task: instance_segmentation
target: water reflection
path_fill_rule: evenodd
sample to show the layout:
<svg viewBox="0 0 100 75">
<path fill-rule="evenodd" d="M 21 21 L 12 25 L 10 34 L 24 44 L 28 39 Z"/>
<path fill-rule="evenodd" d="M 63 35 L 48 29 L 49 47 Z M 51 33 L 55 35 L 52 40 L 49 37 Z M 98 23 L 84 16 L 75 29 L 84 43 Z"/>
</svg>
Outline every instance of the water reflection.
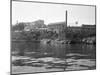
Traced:
<svg viewBox="0 0 100 75">
<path fill-rule="evenodd" d="M 44 71 L 51 71 L 51 70 L 55 71 L 56 69 L 67 70 L 73 70 L 90 69 L 95 69 L 95 61 L 96 47 L 94 45 L 78 44 L 69 45 L 67 44 L 44 44 L 37 42 L 12 42 L 12 61 L 13 67 L 17 66 L 28 66 L 34 68 L 31 70 L 35 72 L 34 66 L 35 68 L 38 67 L 39 67 L 38 70 L 41 66 L 41 68 L 45 68 L 44 70 L 42 69 Z M 12 69 L 14 73 L 16 72 L 18 73 L 21 68 L 19 68 L 19 69 L 15 71 L 16 70 Z M 27 69 L 29 67 L 25 68 Z"/>
</svg>

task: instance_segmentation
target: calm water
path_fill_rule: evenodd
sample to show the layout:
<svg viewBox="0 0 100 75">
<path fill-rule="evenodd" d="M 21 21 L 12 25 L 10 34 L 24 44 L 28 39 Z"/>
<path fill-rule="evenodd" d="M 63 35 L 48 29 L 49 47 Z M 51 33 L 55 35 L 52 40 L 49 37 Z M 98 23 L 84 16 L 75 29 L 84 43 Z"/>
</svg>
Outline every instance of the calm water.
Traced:
<svg viewBox="0 0 100 75">
<path fill-rule="evenodd" d="M 12 73 L 20 73 L 41 72 L 58 71 L 63 71 L 68 70 L 66 71 L 73 70 L 82 70 L 95 69 L 95 59 L 96 49 L 95 45 L 78 44 L 69 45 L 67 44 L 48 44 L 36 42 L 12 42 Z"/>
</svg>

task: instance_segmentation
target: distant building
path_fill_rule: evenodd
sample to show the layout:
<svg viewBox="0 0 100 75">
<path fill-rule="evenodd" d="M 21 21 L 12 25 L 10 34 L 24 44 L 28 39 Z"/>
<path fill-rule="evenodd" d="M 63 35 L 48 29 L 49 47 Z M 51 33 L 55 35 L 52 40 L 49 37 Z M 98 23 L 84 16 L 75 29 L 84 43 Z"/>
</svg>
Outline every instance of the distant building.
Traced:
<svg viewBox="0 0 100 75">
<path fill-rule="evenodd" d="M 26 31 L 34 30 L 40 28 L 45 28 L 47 26 L 45 25 L 43 20 L 39 20 L 32 22 L 28 22 L 26 23 L 26 27 L 23 29 Z"/>
<path fill-rule="evenodd" d="M 59 35 L 58 34 L 59 39 L 66 39 L 65 36 L 65 32 L 62 31 L 67 28 L 67 26 L 66 22 L 57 22 L 55 23 L 51 23 L 47 25 L 47 28 L 52 30 L 54 32 L 58 33 Z"/>
<path fill-rule="evenodd" d="M 36 20 L 38 21 L 34 21 L 34 23 L 39 24 L 44 24 L 44 20 Z"/>
<path fill-rule="evenodd" d="M 87 25 L 83 24 L 82 27 L 83 28 L 96 28 L 96 25 Z"/>
<path fill-rule="evenodd" d="M 70 26 L 72 27 L 68 27 L 66 28 L 70 31 L 80 31 L 81 30 L 81 26 L 75 26 L 77 27 L 74 26 Z"/>
<path fill-rule="evenodd" d="M 55 23 L 51 23 L 47 25 L 47 28 L 51 29 L 56 32 L 59 33 L 59 31 L 60 31 L 66 28 L 67 27 L 66 22 L 59 22 Z"/>
<path fill-rule="evenodd" d="M 92 30 L 96 31 L 96 25 L 87 25 L 83 24 L 82 26 L 82 30 L 89 30 L 94 31 Z"/>
<path fill-rule="evenodd" d="M 47 26 L 44 24 L 44 20 L 36 20 L 38 21 L 34 21 L 36 27 L 39 28 L 45 28 Z"/>
<path fill-rule="evenodd" d="M 48 26 L 46 27 L 53 29 L 63 29 L 67 27 L 66 22 L 58 22 L 56 23 L 52 23 L 48 24 Z"/>
</svg>

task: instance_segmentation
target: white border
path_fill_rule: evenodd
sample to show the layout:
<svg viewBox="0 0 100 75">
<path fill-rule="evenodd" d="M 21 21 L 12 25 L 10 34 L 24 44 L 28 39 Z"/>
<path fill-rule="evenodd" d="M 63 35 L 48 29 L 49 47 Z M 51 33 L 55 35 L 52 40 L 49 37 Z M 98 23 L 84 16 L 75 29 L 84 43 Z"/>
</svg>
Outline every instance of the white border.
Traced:
<svg viewBox="0 0 100 75">
<path fill-rule="evenodd" d="M 10 0 L 0 0 L 0 36 L 1 34 L 0 39 L 0 61 L 1 59 L 0 64 L 0 75 L 9 75 L 10 69 Z M 88 75 L 86 74 L 93 75 L 99 75 L 100 69 L 100 48 L 99 44 L 100 40 L 99 37 L 100 39 L 100 28 L 99 30 L 100 26 L 99 23 L 100 25 L 100 1 L 98 0 L 34 0 L 35 1 L 40 1 L 49 2 L 64 3 L 80 4 L 95 5 L 97 6 L 97 68 L 96 70 L 80 71 L 75 71 L 65 72 L 61 72 L 45 73 L 39 73 L 38 75 L 67 75 L 65 74 L 70 75 L 76 75 L 74 74 L 81 75 L 79 74 L 83 75 L 85 74 Z M 28 75 L 36 75 L 38 74 L 27 74 Z M 23 75 L 27 75 L 25 74 L 23 74 Z M 29 0 L 31 1 L 33 1 L 31 0 Z"/>
</svg>

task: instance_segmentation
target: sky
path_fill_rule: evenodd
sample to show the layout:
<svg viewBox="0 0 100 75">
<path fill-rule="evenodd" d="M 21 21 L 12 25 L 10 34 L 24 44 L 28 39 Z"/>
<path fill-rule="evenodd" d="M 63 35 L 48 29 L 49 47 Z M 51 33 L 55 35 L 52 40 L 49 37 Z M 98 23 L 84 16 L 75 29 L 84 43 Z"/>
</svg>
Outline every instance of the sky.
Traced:
<svg viewBox="0 0 100 75">
<path fill-rule="evenodd" d="M 17 23 L 18 22 L 32 22 L 40 19 L 44 20 L 45 25 L 46 24 L 58 22 L 62 22 L 66 21 L 66 10 L 67 12 L 67 21 L 68 25 L 73 26 L 74 26 L 74 24 L 77 20 L 78 24 L 77 25 L 79 26 L 83 24 L 89 24 L 94 25 L 95 23 L 95 7 L 93 6 L 85 6 L 75 5 L 71 5 L 55 4 L 43 3 L 27 2 L 22 2 L 12 1 L 12 23 L 13 25 Z"/>
</svg>

